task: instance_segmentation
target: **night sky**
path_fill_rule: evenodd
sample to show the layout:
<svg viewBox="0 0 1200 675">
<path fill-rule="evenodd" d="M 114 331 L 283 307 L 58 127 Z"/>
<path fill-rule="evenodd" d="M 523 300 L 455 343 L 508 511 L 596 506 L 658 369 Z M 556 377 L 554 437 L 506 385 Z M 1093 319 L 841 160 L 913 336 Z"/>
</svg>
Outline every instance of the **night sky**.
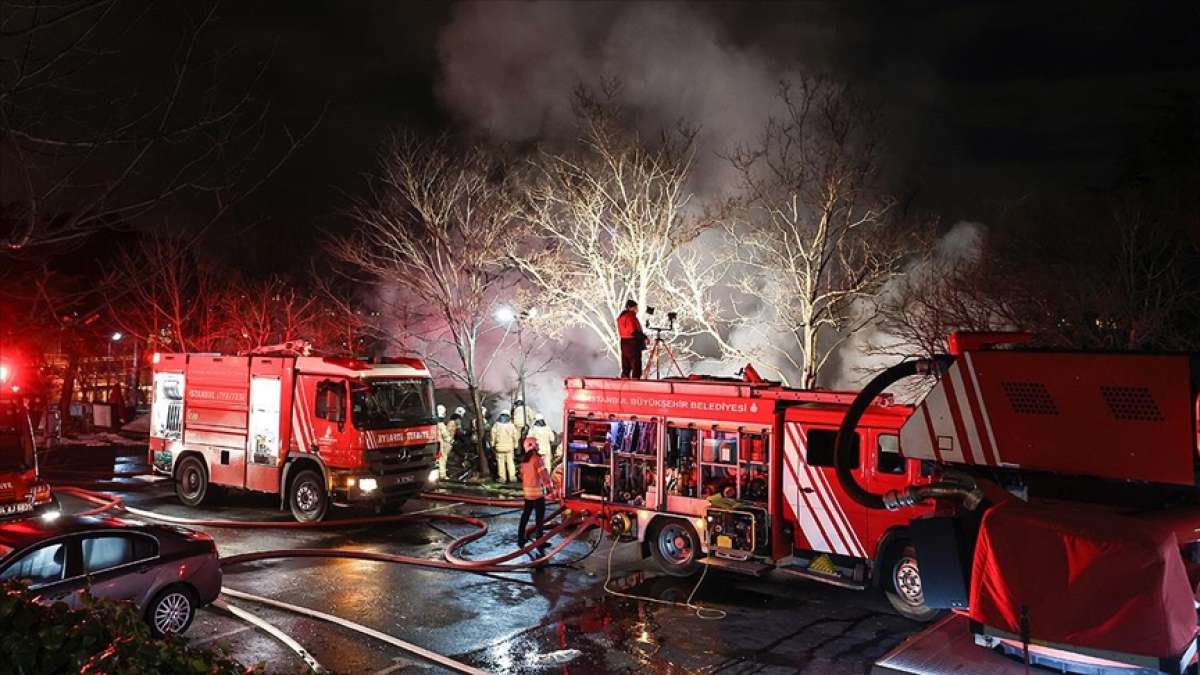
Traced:
<svg viewBox="0 0 1200 675">
<path fill-rule="evenodd" d="M 985 3 L 911 2 L 904 3 L 698 4 L 664 6 L 668 22 L 682 21 L 681 40 L 698 25 L 718 48 L 764 64 L 763 80 L 793 69 L 828 72 L 854 82 L 886 111 L 891 133 L 889 178 L 893 192 L 947 219 L 986 219 L 989 214 L 982 206 L 1027 194 L 1097 190 L 1111 186 L 1124 162 L 1176 108 L 1195 103 L 1200 86 L 1200 8 L 1193 3 L 1129 2 Z M 229 252 L 223 241 L 231 234 L 301 252 L 310 246 L 319 230 L 341 228 L 338 212 L 358 189 L 389 129 L 401 126 L 521 141 L 538 140 L 538 130 L 496 134 L 454 90 L 498 89 L 496 96 L 511 94 L 504 105 L 535 108 L 560 94 L 543 91 L 525 101 L 525 85 L 544 82 L 543 70 L 560 79 L 585 75 L 594 54 L 604 54 L 602 62 L 622 64 L 619 77 L 637 80 L 642 65 L 703 85 L 709 75 L 683 65 L 655 63 L 662 51 L 620 57 L 659 40 L 653 20 L 661 6 L 573 4 L 504 7 L 382 2 L 292 3 L 227 3 L 212 36 L 216 44 L 236 45 L 256 58 L 272 58 L 258 95 L 271 102 L 274 123 L 300 129 L 326 111 L 320 128 L 280 175 L 254 198 L 239 221 L 215 233 L 208 247 Z M 242 263 L 287 268 L 284 255 L 265 263 L 252 246 L 230 253 Z M 501 70 L 463 72 L 455 58 Z M 155 22 L 137 27 L 135 39 L 154 39 Z M 561 70 L 566 48 L 584 65 Z M 645 22 L 647 33 L 630 32 L 630 23 Z M 458 82 L 446 84 L 452 67 Z"/>
</svg>

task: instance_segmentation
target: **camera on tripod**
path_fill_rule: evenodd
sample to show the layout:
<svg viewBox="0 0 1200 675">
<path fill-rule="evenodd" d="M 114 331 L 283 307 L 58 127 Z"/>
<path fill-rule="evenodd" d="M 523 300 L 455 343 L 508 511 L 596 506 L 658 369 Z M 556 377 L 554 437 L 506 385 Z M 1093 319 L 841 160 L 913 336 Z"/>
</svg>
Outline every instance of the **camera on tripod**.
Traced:
<svg viewBox="0 0 1200 675">
<path fill-rule="evenodd" d="M 661 360 L 665 357 L 673 367 L 678 377 L 685 377 L 674 353 L 671 348 L 669 340 L 664 338 L 663 333 L 676 331 L 677 312 L 670 311 L 666 313 L 667 324 L 658 326 L 651 325 L 648 318 L 646 329 L 654 332 L 655 334 L 648 361 L 654 372 L 657 379 L 662 379 L 663 371 Z M 655 307 L 647 307 L 646 313 L 649 318 L 655 314 Z"/>
<path fill-rule="evenodd" d="M 667 314 L 667 325 L 659 326 L 650 325 L 648 321 L 647 329 L 660 332 L 665 331 L 674 331 L 677 318 L 677 312 L 673 311 L 669 311 Z M 655 313 L 655 307 L 647 307 L 646 311 L 647 317 L 652 317 Z"/>
</svg>

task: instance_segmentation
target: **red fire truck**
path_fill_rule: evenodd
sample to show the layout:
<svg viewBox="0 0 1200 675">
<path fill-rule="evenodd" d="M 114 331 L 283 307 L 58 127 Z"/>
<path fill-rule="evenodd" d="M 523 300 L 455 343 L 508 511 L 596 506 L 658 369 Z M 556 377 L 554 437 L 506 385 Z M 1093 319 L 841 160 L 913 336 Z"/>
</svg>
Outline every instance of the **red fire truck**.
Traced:
<svg viewBox="0 0 1200 675">
<path fill-rule="evenodd" d="M 900 363 L 870 381 L 847 411 L 837 444 L 837 482 L 850 502 L 873 513 L 905 514 L 921 570 L 924 602 L 932 608 L 954 609 L 966 618 L 962 632 L 979 644 L 1066 672 L 1113 673 L 1196 673 L 1200 576 L 1200 355 L 1062 352 L 993 348 L 1003 343 L 1021 343 L 1031 336 L 1020 334 L 952 334 L 949 355 Z M 937 376 L 936 382 L 900 430 L 903 456 L 931 463 L 936 479 L 879 491 L 848 468 L 858 455 L 852 443 L 854 431 L 872 428 L 873 396 L 901 379 L 920 373 Z"/>
<path fill-rule="evenodd" d="M 58 515 L 58 505 L 49 485 L 40 478 L 34 435 L 28 409 L 23 399 L 18 368 L 12 360 L 0 360 L 0 519 L 21 518 L 37 515 L 52 517 Z"/>
<path fill-rule="evenodd" d="M 298 522 L 323 519 L 330 504 L 362 503 L 394 509 L 436 480 L 437 436 L 431 375 L 421 360 L 410 358 L 392 358 L 376 364 L 352 359 L 305 356 L 305 346 L 291 344 L 245 356 L 155 353 L 149 458 L 156 471 L 174 476 L 178 498 L 191 507 L 206 501 L 215 485 L 278 494 Z"/>
<path fill-rule="evenodd" d="M 773 569 L 844 587 L 882 586 L 899 612 L 924 620 L 933 614 L 923 602 L 918 566 L 907 530 L 910 515 L 865 509 L 846 497 L 835 476 L 834 449 L 838 428 L 855 393 L 795 390 L 767 382 L 695 376 L 655 381 L 603 378 L 566 379 L 564 489 L 566 506 L 577 512 L 602 513 L 610 532 L 642 543 L 642 551 L 669 574 L 689 575 L 702 564 L 759 575 Z M 904 459 L 899 453 L 900 430 L 913 409 L 880 395 L 872 401 L 856 434 L 854 477 L 878 491 L 926 482 L 921 462 Z"/>
</svg>

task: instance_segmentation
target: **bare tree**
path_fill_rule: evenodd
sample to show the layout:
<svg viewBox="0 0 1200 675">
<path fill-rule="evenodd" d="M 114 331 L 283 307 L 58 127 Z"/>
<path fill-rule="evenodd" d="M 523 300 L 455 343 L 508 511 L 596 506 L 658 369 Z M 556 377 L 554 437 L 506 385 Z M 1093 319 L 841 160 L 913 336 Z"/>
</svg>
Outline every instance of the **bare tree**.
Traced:
<svg viewBox="0 0 1200 675">
<path fill-rule="evenodd" d="M 742 179 L 743 216 L 724 220 L 729 259 L 719 263 L 728 269 L 737 292 L 727 305 L 705 307 L 706 324 L 725 357 L 756 361 L 786 381 L 793 375 L 797 386 L 812 387 L 840 344 L 872 321 L 871 303 L 882 286 L 898 272 L 908 249 L 898 240 L 889 240 L 884 217 L 892 202 L 876 191 L 880 150 L 880 128 L 874 110 L 845 86 L 819 78 L 803 77 L 793 85 L 781 85 L 782 116 L 770 118 L 758 143 L 735 150 L 730 159 Z M 693 259 L 693 277 L 703 282 L 710 274 Z"/>
<path fill-rule="evenodd" d="M 330 243 L 333 255 L 381 281 L 399 287 L 426 310 L 419 337 L 424 343 L 424 352 L 442 372 L 467 388 L 477 420 L 483 403 L 480 383 L 488 363 L 479 349 L 482 335 L 495 325 L 490 316 L 499 296 L 514 282 L 505 248 L 510 238 L 520 237 L 517 201 L 512 196 L 510 167 L 484 147 L 455 148 L 446 136 L 426 141 L 410 134 L 396 136 L 383 155 L 379 172 L 368 177 L 369 196 L 357 202 L 350 211 L 358 226 L 352 234 Z M 477 444 L 480 472 L 488 473 L 481 435 Z M 442 358 L 446 346 L 450 348 L 452 360 Z"/>
<path fill-rule="evenodd" d="M 122 250 L 114 261 L 110 275 L 103 285 L 123 290 L 122 301 L 111 304 L 109 314 L 123 332 L 144 341 L 148 347 L 183 352 L 212 350 L 219 344 L 222 329 L 215 305 L 215 292 L 211 267 L 189 250 L 185 238 L 160 235 L 146 235 L 134 246 Z"/>
<path fill-rule="evenodd" d="M 688 214 L 691 195 L 686 186 L 692 168 L 694 131 L 684 129 L 662 135 L 650 144 L 631 131 L 621 109 L 581 93 L 576 101 L 581 135 L 568 151 L 554 152 L 543 149 L 534 161 L 525 214 L 532 228 L 530 240 L 514 240 L 513 260 L 538 293 L 537 304 L 547 309 L 557 327 L 584 326 L 597 336 L 615 362 L 621 359 L 615 321 L 629 298 L 644 306 L 669 297 L 664 287 L 678 246 L 694 238 L 702 225 Z"/>
<path fill-rule="evenodd" d="M 271 277 L 260 280 L 249 280 L 229 274 L 214 301 L 217 316 L 219 341 L 225 351 L 240 353 L 296 339 L 314 340 L 319 336 L 324 338 L 323 321 L 325 317 L 319 296 L 304 292 L 280 277 Z M 314 346 L 320 349 L 325 346 L 314 342 Z"/>
<path fill-rule="evenodd" d="M 187 200 L 188 213 L 204 227 L 221 218 L 272 175 L 312 129 L 297 138 L 286 132 L 283 151 L 273 160 L 263 161 L 263 148 L 275 145 L 270 136 L 266 105 L 253 96 L 266 64 L 262 59 L 251 69 L 230 65 L 243 54 L 211 43 L 210 32 L 218 17 L 219 3 L 185 4 L 164 18 L 153 5 L 139 7 L 114 0 L 69 0 L 59 3 L 0 2 L 0 128 L 0 162 L 5 168 L 0 177 L 0 255 L 43 255 L 44 247 L 77 243 L 101 227 L 130 226 L 180 200 Z M 179 31 L 174 45 L 130 38 L 129 32 L 158 19 Z"/>
</svg>

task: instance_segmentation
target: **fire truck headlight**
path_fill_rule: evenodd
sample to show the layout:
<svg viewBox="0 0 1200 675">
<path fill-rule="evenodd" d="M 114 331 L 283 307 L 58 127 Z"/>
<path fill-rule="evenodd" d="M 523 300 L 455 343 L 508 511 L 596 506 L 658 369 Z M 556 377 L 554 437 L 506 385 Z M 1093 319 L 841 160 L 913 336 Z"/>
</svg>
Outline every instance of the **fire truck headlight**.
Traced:
<svg viewBox="0 0 1200 675">
<path fill-rule="evenodd" d="M 439 478 L 439 473 L 437 469 L 430 470 L 428 477 L 428 482 L 431 483 L 437 482 Z"/>
<path fill-rule="evenodd" d="M 361 492 L 366 493 L 373 492 L 377 487 L 377 482 L 375 478 L 363 478 L 358 480 L 358 485 Z"/>
<path fill-rule="evenodd" d="M 45 522 L 51 522 L 55 521 L 60 518 L 61 514 L 59 510 L 55 509 L 47 511 L 41 515 L 41 519 Z"/>
</svg>

